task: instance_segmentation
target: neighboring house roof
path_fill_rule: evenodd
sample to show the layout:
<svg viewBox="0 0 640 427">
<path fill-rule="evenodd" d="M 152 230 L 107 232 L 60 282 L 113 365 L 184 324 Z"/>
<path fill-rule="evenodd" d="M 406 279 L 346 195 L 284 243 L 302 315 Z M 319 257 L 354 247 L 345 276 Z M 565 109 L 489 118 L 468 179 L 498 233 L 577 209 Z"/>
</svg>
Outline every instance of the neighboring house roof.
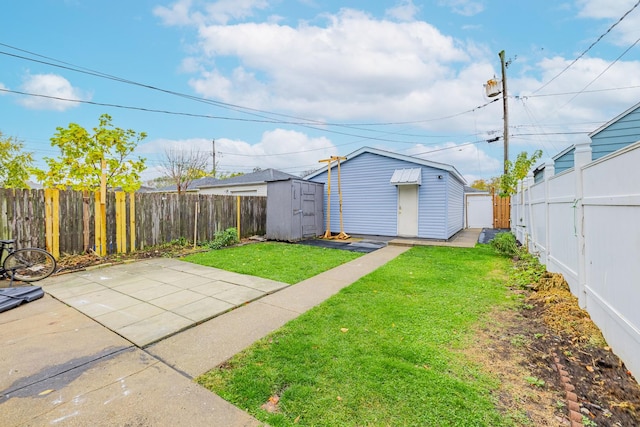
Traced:
<svg viewBox="0 0 640 427">
<path fill-rule="evenodd" d="M 152 192 L 156 190 L 152 187 L 146 186 L 142 186 L 136 191 L 138 192 L 143 193 Z"/>
<path fill-rule="evenodd" d="M 206 177 L 195 180 L 191 182 L 186 191 L 192 192 L 202 188 L 211 188 L 232 186 L 243 185 L 260 184 L 268 182 L 292 179 L 299 179 L 299 177 L 292 175 L 270 168 L 261 171 L 240 175 L 225 179 L 218 179 L 211 177 Z M 157 192 L 173 192 L 177 191 L 176 185 L 171 185 L 155 190 Z"/>
<path fill-rule="evenodd" d="M 572 154 L 572 153 L 575 148 L 575 143 L 567 147 L 552 157 L 551 159 L 554 163 L 558 161 L 563 156 Z M 532 170 L 534 175 L 535 176 L 542 172 L 545 168 L 548 161 L 546 159 L 539 162 Z"/>
<path fill-rule="evenodd" d="M 450 173 L 462 183 L 467 183 L 460 173 L 453 166 L 446 164 L 431 161 L 415 157 L 368 147 L 363 147 L 358 150 L 346 156 L 348 160 L 344 160 L 342 163 L 347 162 L 351 159 L 365 153 L 370 153 L 386 157 L 413 163 L 446 171 Z M 304 178 L 308 180 L 327 171 L 328 165 L 315 171 Z"/>
<path fill-rule="evenodd" d="M 212 177 L 205 177 L 199 179 L 193 180 L 189 185 L 186 191 L 193 191 L 201 185 L 206 184 L 213 182 L 218 181 L 218 180 Z M 177 191 L 177 186 L 174 184 L 170 185 L 156 189 L 155 192 L 173 192 Z"/>
<path fill-rule="evenodd" d="M 270 168 L 263 170 L 216 181 L 210 183 L 197 185 L 197 188 L 206 188 L 223 187 L 241 185 L 259 184 L 274 181 L 280 181 L 292 179 L 299 179 L 299 177 L 294 175 L 289 174 Z"/>
<path fill-rule="evenodd" d="M 29 180 L 26 183 L 29 188 L 32 189 L 42 189 L 45 187 L 40 183 Z"/>
<path fill-rule="evenodd" d="M 587 135 L 592 138 L 599 133 L 618 121 L 636 110 L 640 108 L 640 103 L 638 103 L 633 106 L 601 126 L 592 132 Z"/>
<path fill-rule="evenodd" d="M 464 188 L 464 193 L 482 193 L 489 194 L 489 191 L 485 190 L 476 189 L 476 188 L 465 185 Z"/>
</svg>

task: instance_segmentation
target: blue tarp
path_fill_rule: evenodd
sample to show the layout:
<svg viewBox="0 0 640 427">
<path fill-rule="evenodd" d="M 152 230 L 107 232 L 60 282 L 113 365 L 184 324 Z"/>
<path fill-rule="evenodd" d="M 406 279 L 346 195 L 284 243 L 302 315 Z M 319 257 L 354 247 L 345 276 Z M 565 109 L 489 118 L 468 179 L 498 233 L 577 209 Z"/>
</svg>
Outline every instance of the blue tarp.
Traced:
<svg viewBox="0 0 640 427">
<path fill-rule="evenodd" d="M 27 303 L 40 298 L 45 294 L 41 287 L 37 286 L 25 286 L 23 287 L 13 287 L 0 289 L 0 313 L 16 307 L 23 303 Z"/>
</svg>

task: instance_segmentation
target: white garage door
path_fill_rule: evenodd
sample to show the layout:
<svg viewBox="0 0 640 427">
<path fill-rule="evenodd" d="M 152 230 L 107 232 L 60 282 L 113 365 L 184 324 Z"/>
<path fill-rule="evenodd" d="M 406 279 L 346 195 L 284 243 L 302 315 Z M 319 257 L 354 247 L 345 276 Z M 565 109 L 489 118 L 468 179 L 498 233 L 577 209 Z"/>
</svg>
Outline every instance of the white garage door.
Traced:
<svg viewBox="0 0 640 427">
<path fill-rule="evenodd" d="M 474 195 L 466 194 L 466 212 L 467 228 L 493 228 L 493 204 L 491 195 Z"/>
</svg>

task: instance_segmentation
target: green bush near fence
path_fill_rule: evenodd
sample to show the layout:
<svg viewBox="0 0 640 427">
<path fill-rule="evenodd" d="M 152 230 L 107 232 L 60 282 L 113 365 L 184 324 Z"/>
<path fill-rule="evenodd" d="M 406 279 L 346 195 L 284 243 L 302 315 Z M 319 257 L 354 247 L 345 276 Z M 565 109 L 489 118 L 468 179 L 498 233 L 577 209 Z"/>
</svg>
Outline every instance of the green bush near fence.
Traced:
<svg viewBox="0 0 640 427">
<path fill-rule="evenodd" d="M 213 241 L 207 242 L 204 246 L 214 250 L 233 245 L 239 242 L 237 228 L 232 227 L 225 230 L 216 232 Z"/>
</svg>

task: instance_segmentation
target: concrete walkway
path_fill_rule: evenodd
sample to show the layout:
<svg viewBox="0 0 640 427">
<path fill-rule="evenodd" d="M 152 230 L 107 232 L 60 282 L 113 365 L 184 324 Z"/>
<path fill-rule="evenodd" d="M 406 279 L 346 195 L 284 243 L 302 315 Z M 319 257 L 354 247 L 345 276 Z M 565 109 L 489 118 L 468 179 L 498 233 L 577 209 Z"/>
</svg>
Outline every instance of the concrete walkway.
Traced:
<svg viewBox="0 0 640 427">
<path fill-rule="evenodd" d="M 388 246 L 300 283 L 270 294 L 278 288 L 277 282 L 256 282 L 234 283 L 235 277 L 220 278 L 221 271 L 214 272 L 209 281 L 197 283 L 207 272 L 193 272 L 191 264 L 163 259 L 149 265 L 135 263 L 73 275 L 61 276 L 45 283 L 44 290 L 69 301 L 101 323 L 49 296 L 0 315 L 0 379 L 2 424 L 9 426 L 49 425 L 80 426 L 125 425 L 258 426 L 259 422 L 244 412 L 194 383 L 191 378 L 208 371 L 244 348 L 405 251 L 408 247 Z M 162 299 L 168 295 L 188 291 L 214 305 L 219 300 L 229 284 L 243 289 L 255 298 L 249 289 L 260 292 L 263 297 L 249 304 L 226 301 L 241 307 L 201 323 L 197 323 L 215 314 L 211 311 L 178 309 L 196 303 L 188 299 Z M 173 286 L 172 292 L 165 295 L 147 295 L 151 300 L 143 302 L 146 281 L 157 281 L 153 287 Z M 145 305 L 134 311 L 126 309 L 152 302 L 164 312 L 157 314 L 147 313 Z M 160 337 L 130 330 L 164 328 Z M 144 350 L 132 344 L 136 340 L 143 345 L 169 336 Z M 138 268 L 146 272 L 145 282 L 137 281 Z M 111 326 L 118 334 L 104 327 L 112 321 Z M 145 321 L 144 328 L 126 328 L 131 325 L 141 326 Z M 215 290 L 210 296 L 204 289 Z M 167 275 L 181 272 L 170 279 Z M 118 324 L 119 317 L 128 318 Z M 197 325 L 178 333 L 193 324 Z"/>
<path fill-rule="evenodd" d="M 458 247 L 471 248 L 475 246 L 483 229 L 477 228 L 470 228 L 468 229 L 464 229 L 453 236 L 448 240 L 423 239 L 405 238 L 397 238 L 393 239 L 388 242 L 389 245 L 406 246 L 439 246 Z"/>
</svg>

